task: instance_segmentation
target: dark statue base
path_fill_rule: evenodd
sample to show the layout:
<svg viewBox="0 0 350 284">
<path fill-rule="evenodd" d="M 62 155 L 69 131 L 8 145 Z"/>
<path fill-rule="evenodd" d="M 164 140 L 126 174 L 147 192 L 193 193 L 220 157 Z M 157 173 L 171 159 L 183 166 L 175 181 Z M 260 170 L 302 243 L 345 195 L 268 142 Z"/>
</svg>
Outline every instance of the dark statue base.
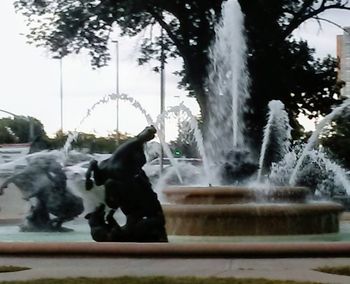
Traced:
<svg viewBox="0 0 350 284">
<path fill-rule="evenodd" d="M 20 232 L 58 232 L 63 233 L 75 231 L 73 229 L 65 227 L 55 227 L 51 226 L 43 227 L 39 227 L 31 225 L 23 224 L 24 225 L 20 225 Z"/>
<path fill-rule="evenodd" d="M 127 222 L 124 226 L 120 226 L 113 217 L 115 210 L 110 210 L 110 211 L 105 218 L 105 205 L 101 204 L 96 210 L 86 215 L 90 228 L 92 239 L 98 242 L 168 242 L 163 215 L 157 216 L 140 218 L 134 221 L 131 217 L 127 217 Z"/>
</svg>

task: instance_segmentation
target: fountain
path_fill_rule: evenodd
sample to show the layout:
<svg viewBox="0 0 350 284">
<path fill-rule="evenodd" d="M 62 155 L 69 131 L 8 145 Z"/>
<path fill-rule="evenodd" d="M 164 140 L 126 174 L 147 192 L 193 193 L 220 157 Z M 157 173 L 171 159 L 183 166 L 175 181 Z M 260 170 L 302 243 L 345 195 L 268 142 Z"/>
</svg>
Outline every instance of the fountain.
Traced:
<svg viewBox="0 0 350 284">
<path fill-rule="evenodd" d="M 209 51 L 212 63 L 209 67 L 208 90 L 209 104 L 212 108 L 209 119 L 209 129 L 203 145 L 198 145 L 199 150 L 205 148 L 206 152 L 203 160 L 205 176 L 203 180 L 208 182 L 199 186 L 178 186 L 168 187 L 163 190 L 164 197 L 167 203 L 163 205 L 167 223 L 167 232 L 171 235 L 212 236 L 317 234 L 339 232 L 339 214 L 343 209 L 340 204 L 329 201 L 315 201 L 311 190 L 303 186 L 295 186 L 301 171 L 303 162 L 307 156 L 311 157 L 311 151 L 321 129 L 350 104 L 350 100 L 344 102 L 322 121 L 297 161 L 292 167 L 293 171 L 283 173 L 286 182 L 281 184 L 275 183 L 269 177 L 270 172 L 282 174 L 282 168 L 277 168 L 279 162 L 291 152 L 291 137 L 288 116 L 281 101 L 270 101 L 268 119 L 265 130 L 259 162 L 255 163 L 251 155 L 253 151 L 247 147 L 242 120 L 246 101 L 249 96 L 249 82 L 246 67 L 246 47 L 243 31 L 243 16 L 237 1 L 229 0 L 222 5 L 222 20 L 217 24 L 215 41 Z M 346 189 L 350 190 L 346 176 L 333 167 L 337 176 L 341 178 Z M 328 169 L 332 170 L 328 162 Z M 202 143 L 200 138 L 197 143 Z"/>
<path fill-rule="evenodd" d="M 163 205 L 167 223 L 167 232 L 171 235 L 208 236 L 267 235 L 317 234 L 339 232 L 339 213 L 343 211 L 343 207 L 339 203 L 323 200 L 315 200 L 314 196 L 315 192 L 321 192 L 324 181 L 318 181 L 320 188 L 313 188 L 313 192 L 305 186 L 295 186 L 297 175 L 301 185 L 311 185 L 301 179 L 305 175 L 310 178 L 313 170 L 322 180 L 322 175 L 316 171 L 319 167 L 323 167 L 327 176 L 331 170 L 334 180 L 329 181 L 334 185 L 339 184 L 347 196 L 350 192 L 350 185 L 345 172 L 341 167 L 330 161 L 322 151 L 313 149 L 310 144 L 315 142 L 315 135 L 312 135 L 309 142 L 304 150 L 298 152 L 299 158 L 290 145 L 290 128 L 283 104 L 277 101 L 272 101 L 269 105 L 270 109 L 259 161 L 259 168 L 257 176 L 253 175 L 243 183 L 232 186 L 213 185 L 205 186 L 174 186 L 163 189 L 163 193 L 168 204 Z M 319 124 L 323 127 L 328 122 L 350 103 L 349 99 L 337 108 Z M 310 169 L 307 162 L 303 165 L 303 161 L 307 157 L 315 161 Z M 270 164 L 266 162 L 267 152 L 273 159 Z M 225 167 L 215 165 L 222 170 L 226 170 Z M 316 133 L 320 133 L 321 128 L 317 127 Z M 240 167 L 245 167 L 243 162 Z M 294 182 L 290 183 L 292 177 Z"/>
</svg>

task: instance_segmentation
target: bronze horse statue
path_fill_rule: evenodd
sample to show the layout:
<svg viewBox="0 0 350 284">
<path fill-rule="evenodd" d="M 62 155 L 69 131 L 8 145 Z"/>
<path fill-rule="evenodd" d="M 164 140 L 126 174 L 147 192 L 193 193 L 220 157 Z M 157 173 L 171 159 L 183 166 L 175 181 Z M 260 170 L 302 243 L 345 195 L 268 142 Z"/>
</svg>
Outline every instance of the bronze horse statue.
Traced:
<svg viewBox="0 0 350 284">
<path fill-rule="evenodd" d="M 167 237 L 165 227 L 165 220 L 162 208 L 156 194 L 152 189 L 152 185 L 142 168 L 146 162 L 146 158 L 143 149 L 144 144 L 155 137 L 156 129 L 152 126 L 147 126 L 141 133 L 125 142 L 116 149 L 109 159 L 104 160 L 98 164 L 95 160 L 91 161 L 90 165 L 86 173 L 86 189 L 89 190 L 93 187 L 93 182 L 97 185 L 104 185 L 105 191 L 105 203 L 113 210 L 120 208 L 125 215 L 127 220 L 126 225 L 121 227 L 116 221 L 112 221 L 114 211 L 109 212 L 107 224 L 105 221 L 105 208 L 103 204 L 97 207 L 95 211 L 85 216 L 89 221 L 92 238 L 97 241 L 115 241 L 119 242 L 123 241 L 148 242 L 167 242 Z"/>
<path fill-rule="evenodd" d="M 14 184 L 20 191 L 24 199 L 31 202 L 30 212 L 26 217 L 26 223 L 21 226 L 21 231 L 65 231 L 70 230 L 62 227 L 62 224 L 73 219 L 83 212 L 84 208 L 82 198 L 75 195 L 67 188 L 67 178 L 60 164 L 56 161 L 54 157 L 48 156 L 39 156 L 30 160 L 25 168 L 7 178 L 0 188 L 0 196 L 9 184 Z M 51 219 L 50 214 L 56 216 Z"/>
</svg>

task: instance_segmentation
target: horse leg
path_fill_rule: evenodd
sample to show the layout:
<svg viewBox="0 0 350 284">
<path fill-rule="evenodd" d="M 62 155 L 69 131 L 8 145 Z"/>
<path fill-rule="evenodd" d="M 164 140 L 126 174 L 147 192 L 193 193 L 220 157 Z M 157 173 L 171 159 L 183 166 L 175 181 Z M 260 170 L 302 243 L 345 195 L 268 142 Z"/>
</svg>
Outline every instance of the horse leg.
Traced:
<svg viewBox="0 0 350 284">
<path fill-rule="evenodd" d="M 36 198 L 35 199 L 34 201 L 35 203 L 31 205 L 29 214 L 28 214 L 26 218 L 26 222 L 27 223 L 22 226 L 21 227 L 21 231 L 45 231 L 49 229 L 50 229 L 50 219 L 48 211 L 45 204 L 40 200 Z"/>
<path fill-rule="evenodd" d="M 124 183 L 112 179 L 108 179 L 104 185 L 105 189 L 105 201 L 109 208 L 118 209 L 120 206 L 120 194 L 119 192 L 121 187 L 125 186 Z"/>
</svg>

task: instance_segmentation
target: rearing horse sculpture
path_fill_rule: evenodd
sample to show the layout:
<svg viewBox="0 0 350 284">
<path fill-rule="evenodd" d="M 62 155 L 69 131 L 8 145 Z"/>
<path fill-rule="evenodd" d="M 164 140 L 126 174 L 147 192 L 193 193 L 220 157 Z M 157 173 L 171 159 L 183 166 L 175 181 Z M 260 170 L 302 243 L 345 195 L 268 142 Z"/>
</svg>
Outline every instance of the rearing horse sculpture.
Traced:
<svg viewBox="0 0 350 284">
<path fill-rule="evenodd" d="M 86 173 L 86 189 L 89 190 L 93 187 L 93 179 L 96 185 L 104 185 L 105 191 L 105 202 L 111 208 L 116 209 L 120 208 L 122 212 L 126 215 L 127 221 L 125 226 L 121 227 L 115 222 L 113 226 L 104 222 L 104 207 L 99 206 L 95 211 L 86 216 L 89 222 L 93 239 L 100 241 L 135 241 L 140 242 L 159 241 L 163 242 L 167 241 L 167 237 L 165 229 L 165 221 L 162 208 L 156 194 L 153 190 L 148 178 L 142 168 L 146 161 L 143 149 L 144 144 L 155 137 L 156 129 L 152 126 L 148 126 L 140 133 L 135 137 L 128 140 L 118 147 L 109 159 L 104 160 L 99 164 L 94 159 L 91 163 Z"/>
<path fill-rule="evenodd" d="M 60 164 L 56 161 L 54 157 L 38 157 L 29 161 L 28 165 L 22 170 L 14 174 L 6 179 L 0 188 L 0 196 L 4 190 L 11 183 L 17 186 L 22 194 L 24 200 L 31 201 L 32 203 L 29 213 L 26 218 L 26 223 L 21 226 L 21 231 L 65 231 L 70 230 L 62 227 L 62 224 L 73 219 L 83 212 L 84 208 L 82 199 L 71 192 L 67 187 L 66 180 L 66 176 Z M 51 219 L 50 214 L 56 216 Z"/>
</svg>

